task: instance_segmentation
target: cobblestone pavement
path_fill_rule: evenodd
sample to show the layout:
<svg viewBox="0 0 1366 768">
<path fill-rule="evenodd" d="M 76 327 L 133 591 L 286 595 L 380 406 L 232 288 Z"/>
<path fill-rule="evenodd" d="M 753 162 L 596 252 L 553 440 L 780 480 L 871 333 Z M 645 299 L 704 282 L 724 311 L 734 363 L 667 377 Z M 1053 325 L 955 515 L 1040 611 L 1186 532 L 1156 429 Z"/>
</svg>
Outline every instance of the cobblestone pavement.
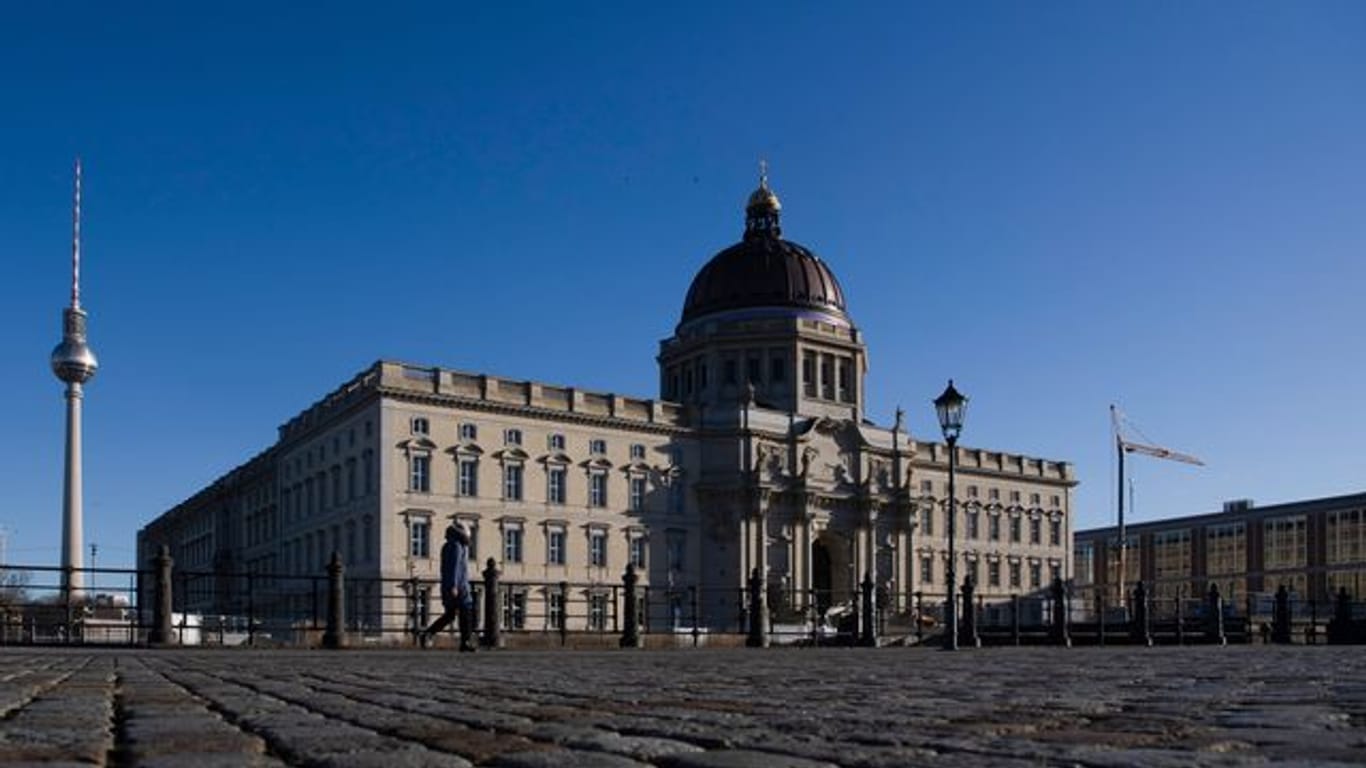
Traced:
<svg viewBox="0 0 1366 768">
<path fill-rule="evenodd" d="M 587 652 L 503 652 L 463 655 L 441 651 L 97 651 L 28 649 L 0 651 L 0 763 L 135 766 L 313 766 L 382 767 L 455 766 L 736 768 L 744 766 L 953 766 L 986 765 L 1172 766 L 1257 764 L 1322 765 L 1366 763 L 1366 649 L 1315 647 L 995 649 L 948 654 L 924 649 L 808 649 Z"/>
</svg>

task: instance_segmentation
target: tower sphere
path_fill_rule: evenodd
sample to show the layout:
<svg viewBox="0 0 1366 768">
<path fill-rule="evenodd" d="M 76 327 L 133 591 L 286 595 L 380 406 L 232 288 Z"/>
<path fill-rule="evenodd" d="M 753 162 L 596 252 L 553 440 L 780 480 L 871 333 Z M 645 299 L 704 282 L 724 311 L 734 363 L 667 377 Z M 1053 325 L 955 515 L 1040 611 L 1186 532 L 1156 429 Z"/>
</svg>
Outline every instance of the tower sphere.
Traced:
<svg viewBox="0 0 1366 768">
<path fill-rule="evenodd" d="M 67 337 L 54 348 L 51 357 L 51 366 L 57 378 L 66 383 L 84 383 L 93 377 L 98 367 L 98 362 L 92 350 L 83 340 Z"/>
</svg>

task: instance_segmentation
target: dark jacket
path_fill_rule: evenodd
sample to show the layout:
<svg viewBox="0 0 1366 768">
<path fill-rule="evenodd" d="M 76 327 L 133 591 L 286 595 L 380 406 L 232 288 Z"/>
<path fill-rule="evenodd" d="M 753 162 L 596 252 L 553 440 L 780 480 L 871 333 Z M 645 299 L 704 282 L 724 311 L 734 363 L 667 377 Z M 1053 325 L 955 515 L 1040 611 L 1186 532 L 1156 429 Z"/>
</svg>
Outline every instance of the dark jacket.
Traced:
<svg viewBox="0 0 1366 768">
<path fill-rule="evenodd" d="M 455 528 L 454 535 L 449 535 L 441 550 L 441 594 L 443 602 L 453 601 L 451 594 L 453 588 L 458 588 L 462 602 L 469 604 L 472 599 L 470 589 L 468 561 L 468 539 L 459 528 Z"/>
</svg>

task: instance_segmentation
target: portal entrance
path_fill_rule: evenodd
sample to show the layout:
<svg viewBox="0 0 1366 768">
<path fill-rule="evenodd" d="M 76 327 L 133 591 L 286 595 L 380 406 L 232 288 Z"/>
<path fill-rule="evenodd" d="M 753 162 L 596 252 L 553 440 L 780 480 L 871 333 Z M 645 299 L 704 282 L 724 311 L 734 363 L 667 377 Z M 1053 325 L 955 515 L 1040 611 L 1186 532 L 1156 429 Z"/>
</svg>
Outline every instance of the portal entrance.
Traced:
<svg viewBox="0 0 1366 768">
<path fill-rule="evenodd" d="M 829 550 L 823 541 L 818 540 L 812 544 L 812 585 L 814 602 L 819 613 L 824 614 L 829 608 L 831 604 L 832 572 L 831 556 Z"/>
<path fill-rule="evenodd" d="M 841 604 L 851 598 L 852 581 L 849 575 L 849 540 L 828 530 L 812 543 L 811 556 L 813 600 L 819 610 L 823 612 L 833 606 Z"/>
</svg>

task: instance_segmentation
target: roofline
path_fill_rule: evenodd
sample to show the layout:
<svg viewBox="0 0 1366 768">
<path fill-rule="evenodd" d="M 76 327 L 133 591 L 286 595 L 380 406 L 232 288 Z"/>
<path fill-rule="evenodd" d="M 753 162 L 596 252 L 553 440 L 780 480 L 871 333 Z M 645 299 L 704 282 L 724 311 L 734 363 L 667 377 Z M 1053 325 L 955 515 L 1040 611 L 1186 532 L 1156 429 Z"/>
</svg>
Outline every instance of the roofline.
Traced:
<svg viewBox="0 0 1366 768">
<path fill-rule="evenodd" d="M 1316 511 L 1347 506 L 1366 505 L 1366 491 L 1355 493 L 1314 498 L 1239 509 L 1144 521 L 1126 524 L 1126 531 L 1161 529 L 1183 524 L 1196 525 L 1274 516 L 1279 514 Z M 1118 526 L 1113 525 L 1074 531 L 1074 539 L 1117 534 Z"/>
</svg>

